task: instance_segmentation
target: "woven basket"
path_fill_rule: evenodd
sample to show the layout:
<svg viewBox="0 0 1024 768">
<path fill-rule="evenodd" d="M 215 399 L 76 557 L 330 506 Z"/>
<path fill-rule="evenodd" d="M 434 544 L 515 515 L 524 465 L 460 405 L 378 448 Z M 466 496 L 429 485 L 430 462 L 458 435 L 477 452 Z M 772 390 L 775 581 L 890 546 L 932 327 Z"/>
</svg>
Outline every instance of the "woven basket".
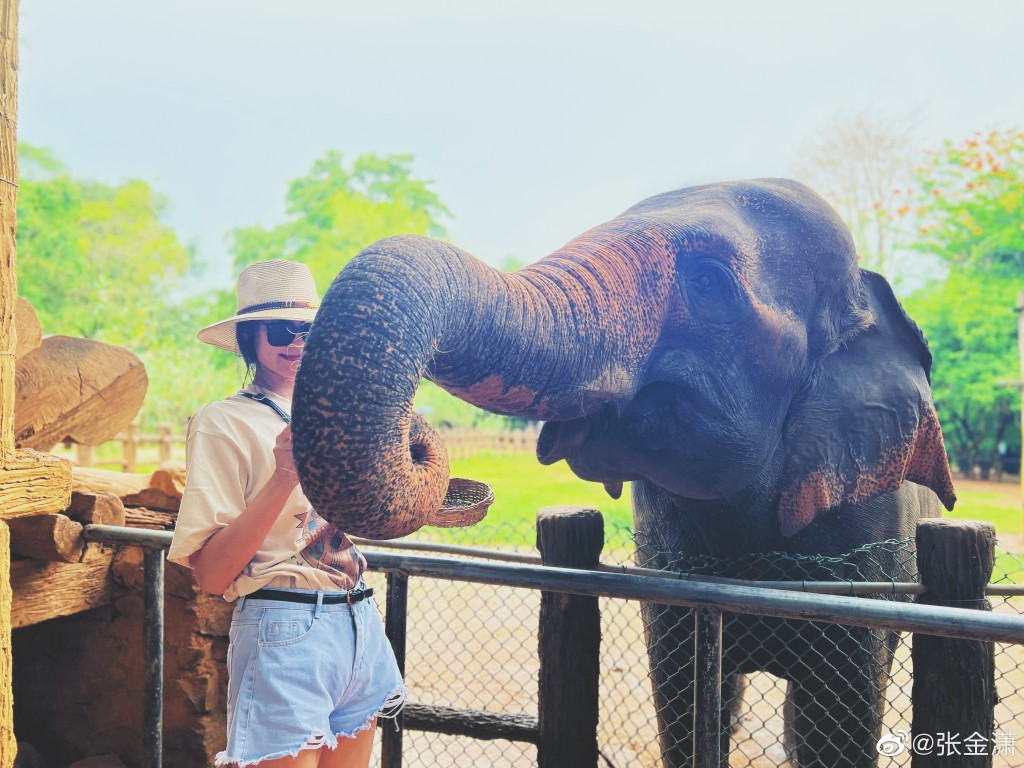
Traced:
<svg viewBox="0 0 1024 768">
<path fill-rule="evenodd" d="M 483 519 L 494 500 L 494 490 L 487 484 L 477 481 L 459 478 L 451 478 L 441 507 L 428 520 L 426 524 L 438 527 L 462 527 L 472 525 L 479 522 Z"/>
</svg>

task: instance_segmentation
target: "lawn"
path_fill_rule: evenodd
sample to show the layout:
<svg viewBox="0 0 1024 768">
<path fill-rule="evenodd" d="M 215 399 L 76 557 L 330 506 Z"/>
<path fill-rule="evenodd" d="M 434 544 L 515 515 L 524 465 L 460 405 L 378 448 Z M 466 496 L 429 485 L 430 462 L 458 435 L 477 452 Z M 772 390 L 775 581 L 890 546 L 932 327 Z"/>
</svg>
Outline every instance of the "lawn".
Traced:
<svg viewBox="0 0 1024 768">
<path fill-rule="evenodd" d="M 531 453 L 508 454 L 480 453 L 472 457 L 452 461 L 452 476 L 470 478 L 488 483 L 494 488 L 496 500 L 484 521 L 468 529 L 426 529 L 416 538 L 430 538 L 484 547 L 502 544 L 533 549 L 535 541 L 534 524 L 538 509 L 545 506 L 574 505 L 599 509 L 604 515 L 609 546 L 627 546 L 632 522 L 629 487 L 627 483 L 620 500 L 611 499 L 600 484 L 579 480 L 563 461 L 551 466 L 541 466 Z M 1009 541 L 1023 533 L 1020 486 L 1012 482 L 998 483 L 956 479 L 958 500 L 955 511 L 946 515 L 992 522 L 1000 538 Z M 118 464 L 96 464 L 108 469 L 119 469 Z M 139 472 L 152 472 L 153 466 L 139 466 Z M 1023 549 L 1005 543 L 1004 548 Z M 1008 562 L 1006 570 L 1014 570 Z"/>
<path fill-rule="evenodd" d="M 482 453 L 466 459 L 452 460 L 452 475 L 485 481 L 494 488 L 495 502 L 484 521 L 471 529 L 446 532 L 445 538 L 485 546 L 489 543 L 533 545 L 533 526 L 538 509 L 545 506 L 572 505 L 597 508 L 603 513 L 609 534 L 632 527 L 629 484 L 619 500 L 611 499 L 600 484 L 579 480 L 563 461 L 549 467 L 540 465 L 532 454 L 494 454 Z M 946 515 L 992 522 L 1000 536 L 1020 535 L 1023 530 L 1019 487 L 1015 484 L 956 480 L 958 500 L 954 512 Z"/>
</svg>

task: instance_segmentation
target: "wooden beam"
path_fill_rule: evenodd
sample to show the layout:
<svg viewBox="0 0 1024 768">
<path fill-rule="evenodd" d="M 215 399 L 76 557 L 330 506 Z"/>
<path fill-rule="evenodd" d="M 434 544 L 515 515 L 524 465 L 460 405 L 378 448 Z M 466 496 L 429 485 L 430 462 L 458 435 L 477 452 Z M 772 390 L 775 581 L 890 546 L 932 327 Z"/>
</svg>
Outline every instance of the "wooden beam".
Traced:
<svg viewBox="0 0 1024 768">
<path fill-rule="evenodd" d="M 11 626 L 9 613 L 12 602 L 12 589 L 10 577 L 10 553 L 9 549 L 10 537 L 8 525 L 0 519 L 0 767 L 7 768 L 13 764 L 16 751 L 16 745 L 13 730 L 13 705 L 12 700 L 13 660 L 11 650 Z"/>
<path fill-rule="evenodd" d="M 39 560 L 73 563 L 78 562 L 82 555 L 85 543 L 81 536 L 83 525 L 62 514 L 52 513 L 50 514 L 25 516 L 8 521 L 11 539 L 10 547 L 12 555 Z"/>
<path fill-rule="evenodd" d="M 17 36 L 18 0 L 3 0 L 0 16 L 0 465 L 5 464 L 14 455 L 14 440 L 13 436 L 14 414 L 15 353 L 16 347 L 14 318 L 16 307 L 16 265 L 15 232 L 18 179 L 16 123 L 17 119 Z"/>
<path fill-rule="evenodd" d="M 16 301 L 16 261 L 15 240 L 18 179 L 17 147 L 18 0 L 2 0 L 0 7 L 0 467 L 6 467 L 15 457 L 13 429 L 14 419 L 16 342 L 14 324 Z M 9 534 L 6 524 L 0 522 L 0 766 L 5 767 L 13 765 L 17 750 L 13 724 L 11 634 L 10 614 L 12 599 L 9 577 Z M 0 476 L 0 511 L 6 506 L 4 499 L 8 494 L 3 486 L 6 476 Z M 31 495 L 21 488 L 14 498 Z"/>
<path fill-rule="evenodd" d="M 70 615 L 111 603 L 121 592 L 111 573 L 111 565 L 114 555 L 113 550 L 91 545 L 81 563 L 63 563 L 34 560 L 16 560 L 11 563 L 10 576 L 14 595 L 11 610 L 11 627 L 16 628 L 37 623 L 57 617 Z"/>
<path fill-rule="evenodd" d="M 113 494 L 101 492 L 97 493 L 91 493 L 72 491 L 70 505 L 65 513 L 71 518 L 84 524 L 124 526 L 126 521 L 124 505 L 119 497 Z"/>
<path fill-rule="evenodd" d="M 60 512 L 69 507 L 71 495 L 71 468 L 68 461 L 52 455 L 39 453 L 30 449 L 22 449 L 15 452 L 6 464 L 0 467 L 0 519 L 18 517 L 26 515 Z"/>
</svg>

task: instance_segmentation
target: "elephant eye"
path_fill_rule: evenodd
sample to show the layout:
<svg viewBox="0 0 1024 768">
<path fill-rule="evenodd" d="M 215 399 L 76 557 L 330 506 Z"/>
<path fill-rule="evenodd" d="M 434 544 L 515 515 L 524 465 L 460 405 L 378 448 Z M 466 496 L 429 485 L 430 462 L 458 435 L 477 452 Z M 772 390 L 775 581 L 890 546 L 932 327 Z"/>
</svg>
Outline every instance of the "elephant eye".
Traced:
<svg viewBox="0 0 1024 768">
<path fill-rule="evenodd" d="M 724 291 L 731 283 L 730 276 L 726 271 L 725 267 L 714 261 L 709 260 L 696 264 L 691 271 L 687 281 L 689 288 L 701 295 L 708 296 Z"/>
<path fill-rule="evenodd" d="M 689 297 L 691 308 L 701 317 L 713 322 L 731 322 L 737 320 L 742 316 L 743 294 L 735 276 L 727 266 L 718 260 L 709 258 L 690 263 L 684 267 L 686 291 Z"/>
<path fill-rule="evenodd" d="M 694 282 L 697 287 L 703 290 L 707 290 L 715 286 L 716 280 L 710 273 L 703 273 L 696 278 Z"/>
</svg>

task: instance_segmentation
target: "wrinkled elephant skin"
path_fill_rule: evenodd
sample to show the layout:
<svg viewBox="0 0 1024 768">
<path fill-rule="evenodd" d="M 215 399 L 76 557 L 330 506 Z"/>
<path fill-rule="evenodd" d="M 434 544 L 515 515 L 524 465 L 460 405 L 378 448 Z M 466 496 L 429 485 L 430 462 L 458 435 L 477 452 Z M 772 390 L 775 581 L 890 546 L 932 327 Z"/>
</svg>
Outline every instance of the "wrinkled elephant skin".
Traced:
<svg viewBox="0 0 1024 768">
<path fill-rule="evenodd" d="M 418 237 L 389 238 L 373 245 L 348 264 L 329 289 L 309 337 L 296 384 L 293 427 L 295 454 L 303 488 L 322 515 L 348 532 L 379 539 L 414 532 L 441 502 L 447 481 L 447 459 L 412 411 L 412 398 L 422 377 L 493 413 L 545 420 L 537 455 L 544 464 L 564 459 L 579 477 L 603 483 L 613 495 L 632 480 L 636 529 L 645 535 L 641 556 L 664 567 L 669 553 L 723 558 L 754 552 L 837 555 L 868 543 L 912 535 L 918 518 L 952 506 L 955 496 L 929 385 L 930 357 L 924 337 L 903 311 L 884 278 L 859 268 L 851 237 L 836 213 L 808 188 L 787 180 L 756 180 L 694 187 L 651 197 L 514 275 L 497 272 L 453 246 Z M 864 632 L 855 639 L 873 650 L 865 656 L 837 638 L 814 639 L 792 623 L 781 622 L 772 630 L 791 638 L 782 662 L 766 658 L 761 639 L 739 618 L 726 623 L 726 671 L 733 676 L 766 667 L 790 680 L 801 767 L 816 765 L 871 765 L 880 699 L 866 667 L 887 664 L 894 635 Z M 670 702 L 673 685 L 684 699 L 693 681 L 680 673 L 692 653 L 682 612 L 648 616 L 667 764 L 682 765 L 688 761 L 692 722 Z M 816 717 L 846 712 L 827 729 Z M 827 669 L 834 689 L 822 690 L 818 682 Z"/>
</svg>

